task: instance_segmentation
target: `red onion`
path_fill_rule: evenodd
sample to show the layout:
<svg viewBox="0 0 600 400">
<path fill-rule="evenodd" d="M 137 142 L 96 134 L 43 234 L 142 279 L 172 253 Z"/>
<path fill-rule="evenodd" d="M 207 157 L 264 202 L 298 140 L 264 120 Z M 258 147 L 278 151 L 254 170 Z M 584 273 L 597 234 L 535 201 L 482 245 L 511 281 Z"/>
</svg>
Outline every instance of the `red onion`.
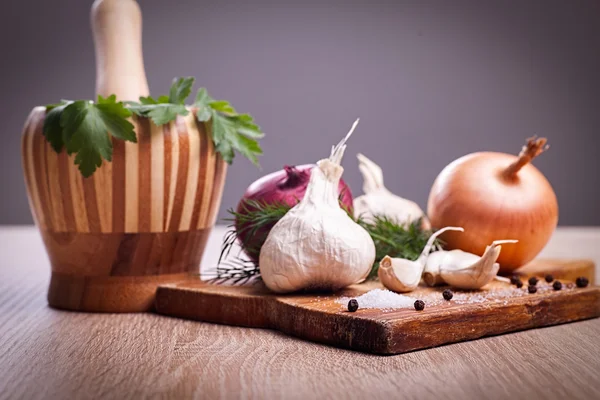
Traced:
<svg viewBox="0 0 600 400">
<path fill-rule="evenodd" d="M 238 205 L 236 213 L 244 215 L 256 209 L 247 202 L 254 201 L 268 205 L 284 204 L 293 207 L 303 198 L 310 179 L 311 172 L 316 164 L 307 164 L 298 166 L 284 166 L 284 169 L 266 175 L 257 180 L 248 187 Z M 240 223 L 236 217 L 235 227 L 242 246 L 248 255 L 253 261 L 257 262 L 259 257 L 259 250 L 275 222 L 263 226 L 256 232 L 252 233 L 250 228 L 251 222 Z M 351 216 L 353 211 L 353 198 L 350 188 L 341 178 L 338 189 L 341 205 L 347 209 Z"/>
</svg>

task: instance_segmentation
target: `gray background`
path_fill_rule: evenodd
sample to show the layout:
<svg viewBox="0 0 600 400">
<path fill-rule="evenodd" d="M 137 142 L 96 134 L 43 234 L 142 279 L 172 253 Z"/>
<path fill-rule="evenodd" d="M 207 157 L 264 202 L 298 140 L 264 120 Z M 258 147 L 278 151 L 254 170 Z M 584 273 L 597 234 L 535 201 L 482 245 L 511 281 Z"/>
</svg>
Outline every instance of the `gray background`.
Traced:
<svg viewBox="0 0 600 400">
<path fill-rule="evenodd" d="M 547 135 L 552 149 L 534 162 L 554 185 L 559 199 L 561 225 L 600 225 L 599 191 L 598 186 L 600 131 L 600 1 L 480 1 L 314 2 L 239 2 L 143 0 L 145 64 L 152 93 L 166 93 L 174 75 L 192 75 L 216 97 L 230 100 L 238 110 L 252 113 L 267 135 L 263 142 L 262 173 L 238 156 L 229 172 L 220 216 L 224 218 L 226 209 L 236 204 L 247 185 L 264 173 L 289 165 L 313 162 L 327 155 L 331 145 L 339 139 L 358 115 L 362 121 L 346 152 L 344 176 L 357 196 L 361 191 L 361 182 L 354 154 L 359 151 L 381 162 L 389 189 L 425 206 L 431 183 L 442 168 L 455 158 L 474 151 L 489 150 L 517 153 L 528 135 Z M 92 98 L 94 94 L 94 56 L 88 18 L 91 1 L 76 0 L 3 2 L 0 28 L 2 136 L 0 155 L 0 224 L 32 223 L 26 199 L 20 161 L 20 132 L 30 108 L 65 98 Z"/>
</svg>

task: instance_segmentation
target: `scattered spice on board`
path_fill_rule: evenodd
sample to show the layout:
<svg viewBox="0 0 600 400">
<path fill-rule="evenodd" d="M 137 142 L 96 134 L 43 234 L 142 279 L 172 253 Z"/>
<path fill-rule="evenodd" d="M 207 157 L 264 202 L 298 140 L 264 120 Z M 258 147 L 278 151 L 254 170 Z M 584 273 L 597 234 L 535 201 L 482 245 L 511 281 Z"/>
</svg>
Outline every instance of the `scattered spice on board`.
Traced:
<svg viewBox="0 0 600 400">
<path fill-rule="evenodd" d="M 477 304 L 489 302 L 499 303 L 501 302 L 505 302 L 510 298 L 526 296 L 526 291 L 514 288 L 515 287 L 508 287 L 504 289 L 484 290 L 462 291 L 453 291 L 452 304 L 464 305 L 465 304 Z M 429 294 L 420 296 L 420 299 L 426 302 L 429 307 L 448 304 L 448 301 L 439 296 L 439 292 L 435 292 Z"/>
<path fill-rule="evenodd" d="M 451 290 L 447 289 L 445 290 L 444 290 L 442 294 L 444 299 L 448 301 L 452 299 L 453 297 L 453 292 Z"/>
<path fill-rule="evenodd" d="M 380 289 L 375 289 L 353 298 L 343 297 L 335 301 L 340 304 L 348 304 L 350 300 L 356 300 L 362 309 L 386 309 L 409 308 L 413 306 L 415 299 L 413 298 L 395 293 L 388 290 Z"/>
<path fill-rule="evenodd" d="M 579 277 L 576 279 L 576 283 L 577 287 L 582 288 L 587 287 L 589 283 L 589 281 L 587 278 L 583 277 Z"/>
<path fill-rule="evenodd" d="M 550 283 L 554 281 L 554 279 L 553 275 L 549 274 L 548 273 L 545 277 L 545 281 L 548 283 Z"/>
<path fill-rule="evenodd" d="M 358 310 L 359 306 L 358 301 L 355 299 L 351 299 L 348 303 L 348 311 L 350 312 L 354 312 Z"/>
<path fill-rule="evenodd" d="M 537 292 L 537 287 L 533 285 L 530 284 L 528 287 L 528 291 L 531 295 L 532 294 Z"/>
<path fill-rule="evenodd" d="M 533 276 L 534 277 L 530 277 L 528 281 L 529 285 L 533 286 L 537 285 L 538 281 L 539 281 L 537 277 Z"/>
<path fill-rule="evenodd" d="M 508 299 L 526 296 L 530 293 L 549 293 L 555 290 L 553 286 L 544 282 L 537 285 L 524 286 L 523 282 L 519 280 L 520 285 L 514 286 L 499 287 L 489 290 L 451 290 L 447 288 L 442 288 L 426 293 L 419 293 L 419 300 L 423 301 L 428 307 L 475 304 L 492 303 L 501 303 L 508 304 Z M 360 308 L 380 309 L 384 311 L 391 311 L 398 309 L 414 308 L 415 297 L 411 297 L 395 293 L 391 291 L 383 289 L 374 289 L 360 296 L 354 297 L 343 297 L 336 300 L 337 303 L 346 307 L 351 299 L 356 299 L 360 305 Z M 574 290 L 575 284 L 561 284 L 561 290 Z M 445 290 L 452 293 L 452 301 L 450 304 L 444 295 Z"/>
<path fill-rule="evenodd" d="M 554 290 L 556 290 L 557 291 L 562 289 L 562 283 L 558 280 L 554 282 L 552 286 Z"/>
<path fill-rule="evenodd" d="M 522 288 L 523 286 L 523 282 L 520 280 L 518 280 L 515 284 L 516 287 L 518 288 Z"/>
<path fill-rule="evenodd" d="M 425 303 L 421 300 L 417 300 L 414 302 L 414 306 L 415 310 L 420 311 L 422 311 L 425 307 Z"/>
</svg>

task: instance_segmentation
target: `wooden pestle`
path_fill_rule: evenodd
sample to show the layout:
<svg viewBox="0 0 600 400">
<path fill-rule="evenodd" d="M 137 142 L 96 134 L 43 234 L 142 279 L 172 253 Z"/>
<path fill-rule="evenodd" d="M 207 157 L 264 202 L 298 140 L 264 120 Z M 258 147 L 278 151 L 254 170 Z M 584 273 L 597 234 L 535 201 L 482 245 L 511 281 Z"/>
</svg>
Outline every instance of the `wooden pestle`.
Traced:
<svg viewBox="0 0 600 400">
<path fill-rule="evenodd" d="M 95 46 L 96 58 L 96 93 L 105 97 L 115 94 L 119 101 L 137 101 L 140 96 L 149 96 L 149 91 L 143 62 L 142 43 L 142 21 L 140 8 L 135 0 L 96 0 L 93 4 L 91 12 L 91 22 Z"/>
</svg>

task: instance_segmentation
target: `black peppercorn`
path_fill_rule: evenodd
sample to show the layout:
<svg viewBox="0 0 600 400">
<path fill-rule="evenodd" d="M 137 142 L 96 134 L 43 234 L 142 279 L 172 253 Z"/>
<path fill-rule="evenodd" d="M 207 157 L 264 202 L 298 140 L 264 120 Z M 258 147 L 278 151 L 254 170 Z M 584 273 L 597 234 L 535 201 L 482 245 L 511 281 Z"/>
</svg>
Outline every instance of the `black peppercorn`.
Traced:
<svg viewBox="0 0 600 400">
<path fill-rule="evenodd" d="M 515 284 L 517 288 L 522 288 L 523 286 L 523 282 L 520 280 L 518 280 Z"/>
<path fill-rule="evenodd" d="M 538 278 L 533 276 L 534 277 L 530 277 L 528 281 L 529 285 L 535 286 L 538 282 Z"/>
<path fill-rule="evenodd" d="M 516 285 L 518 281 L 519 283 L 520 281 L 520 279 L 518 275 L 512 275 L 510 279 L 511 284 L 512 284 Z"/>
<path fill-rule="evenodd" d="M 528 291 L 531 295 L 532 294 L 537 292 L 537 287 L 533 285 L 529 285 L 528 287 Z"/>
<path fill-rule="evenodd" d="M 557 291 L 562 289 L 562 283 L 560 281 L 556 280 L 555 282 L 554 280 L 553 286 L 552 284 L 554 290 L 558 290 Z"/>
<path fill-rule="evenodd" d="M 444 290 L 442 294 L 444 299 L 449 301 L 450 300 L 453 298 L 453 292 L 451 290 L 447 289 L 445 290 Z"/>
<path fill-rule="evenodd" d="M 420 311 L 422 311 L 425 307 L 425 303 L 421 300 L 416 300 L 414 304 L 414 306 L 415 310 Z"/>
<path fill-rule="evenodd" d="M 548 283 L 552 283 L 550 282 L 554 281 L 554 279 L 553 275 L 549 274 L 548 273 L 545 277 L 545 281 Z"/>
<path fill-rule="evenodd" d="M 355 299 L 351 299 L 348 304 L 348 311 L 353 312 L 357 311 L 357 310 L 359 307 L 358 301 Z"/>
<path fill-rule="evenodd" d="M 582 288 L 588 286 L 589 282 L 589 281 L 587 278 L 583 277 L 579 277 L 576 279 L 576 283 L 577 287 Z"/>
</svg>

